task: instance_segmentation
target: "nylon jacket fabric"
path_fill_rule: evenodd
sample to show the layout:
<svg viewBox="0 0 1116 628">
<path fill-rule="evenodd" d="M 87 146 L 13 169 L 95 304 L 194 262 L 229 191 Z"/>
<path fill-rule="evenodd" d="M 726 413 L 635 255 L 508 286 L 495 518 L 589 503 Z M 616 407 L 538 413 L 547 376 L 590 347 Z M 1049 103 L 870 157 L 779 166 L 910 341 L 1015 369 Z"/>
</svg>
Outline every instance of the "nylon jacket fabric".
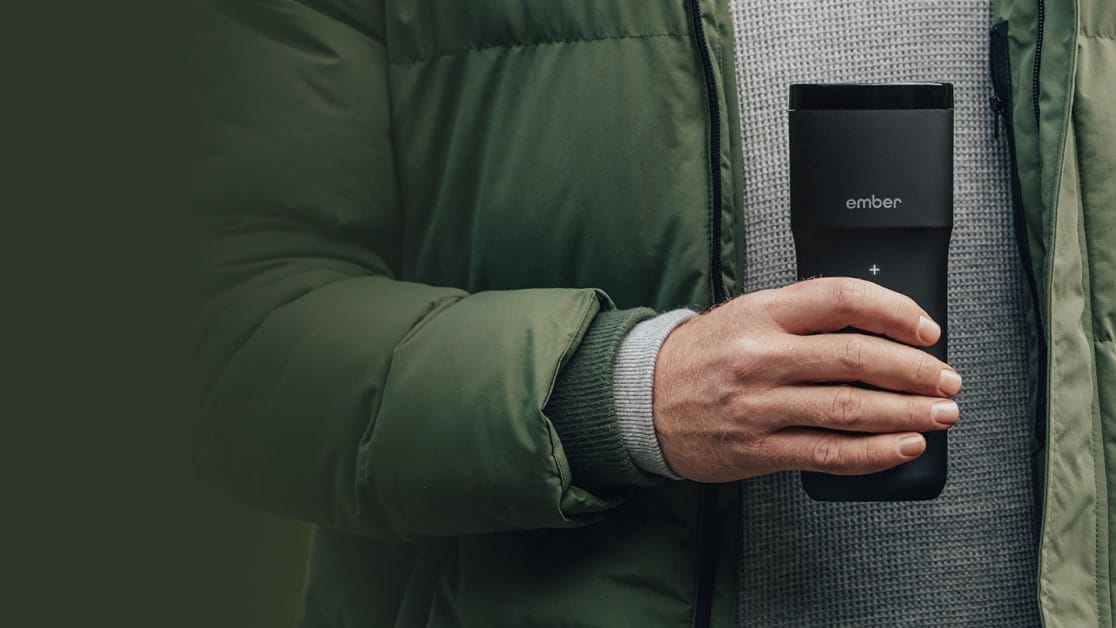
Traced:
<svg viewBox="0 0 1116 628">
<path fill-rule="evenodd" d="M 711 66 L 705 67 L 689 1 L 577 0 L 562 3 L 336 0 L 213 2 L 205 5 L 192 50 L 204 72 L 196 87 L 191 182 L 208 230 L 195 257 L 201 284 L 199 357 L 208 376 L 203 451 L 219 484 L 249 503 L 316 523 L 301 626 L 680 626 L 733 624 L 740 497 L 732 485 L 719 486 L 716 512 L 702 520 L 703 489 L 688 481 L 596 491 L 578 484 L 546 409 L 556 380 L 598 313 L 615 309 L 709 307 L 720 289 L 733 296 L 743 256 L 736 243 L 742 184 L 730 17 L 724 2 L 701 2 L 699 20 Z M 1116 16 L 1101 0 L 1044 3 L 1038 131 L 1030 108 L 1038 13 L 1035 2 L 1001 2 L 996 10 L 1009 24 L 1014 129 L 1030 259 L 1039 288 L 1032 316 L 1037 452 L 1044 488 L 1039 602 L 1048 625 L 1111 625 L 1112 465 L 1116 457 L 1116 143 Z M 699 545 L 714 533 L 709 608 L 700 604 Z"/>
<path fill-rule="evenodd" d="M 1116 164 L 1116 8 L 1100 1 L 1047 2 L 998 2 L 997 14 L 1007 22 L 1013 97 L 1012 117 L 1026 239 L 1036 293 L 1029 318 L 1034 334 L 1030 339 L 1036 410 L 1035 457 L 1041 489 L 1042 516 L 1038 570 L 1039 604 L 1045 626 L 1113 625 L 1113 606 L 1114 472 L 1116 448 L 1116 342 L 1116 188 L 1112 179 Z"/>
</svg>

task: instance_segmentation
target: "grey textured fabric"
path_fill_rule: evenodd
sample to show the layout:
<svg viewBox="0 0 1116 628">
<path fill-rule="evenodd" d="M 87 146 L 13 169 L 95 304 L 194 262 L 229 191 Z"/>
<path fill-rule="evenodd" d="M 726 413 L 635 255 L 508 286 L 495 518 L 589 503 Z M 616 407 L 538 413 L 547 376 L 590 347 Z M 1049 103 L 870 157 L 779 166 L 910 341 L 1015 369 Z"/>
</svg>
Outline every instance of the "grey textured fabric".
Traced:
<svg viewBox="0 0 1116 628">
<path fill-rule="evenodd" d="M 653 382 L 657 354 L 665 339 L 677 326 L 696 315 L 696 312 L 686 309 L 677 309 L 642 322 L 635 326 L 624 339 L 617 353 L 613 368 L 613 396 L 621 435 L 625 448 L 637 466 L 644 471 L 674 479 L 683 479 L 672 471 L 664 459 L 656 434 L 653 422 Z"/>
<path fill-rule="evenodd" d="M 748 626 L 1037 626 L 1035 599 L 1035 543 L 1032 530 L 1022 282 L 1012 228 L 1007 150 L 1004 137 L 994 138 L 987 59 L 987 35 L 991 17 L 988 3 L 969 0 L 864 0 L 820 3 L 808 0 L 732 1 L 745 167 L 744 288 L 750 290 L 781 286 L 795 281 L 795 260 L 789 218 L 786 98 L 790 82 L 943 80 L 955 84 L 955 222 L 950 261 L 949 327 L 950 361 L 966 379 L 960 397 L 961 419 L 949 435 L 949 481 L 940 497 L 927 503 L 814 503 L 802 492 L 797 474 L 785 473 L 742 482 L 743 510 L 738 624 Z"/>
</svg>

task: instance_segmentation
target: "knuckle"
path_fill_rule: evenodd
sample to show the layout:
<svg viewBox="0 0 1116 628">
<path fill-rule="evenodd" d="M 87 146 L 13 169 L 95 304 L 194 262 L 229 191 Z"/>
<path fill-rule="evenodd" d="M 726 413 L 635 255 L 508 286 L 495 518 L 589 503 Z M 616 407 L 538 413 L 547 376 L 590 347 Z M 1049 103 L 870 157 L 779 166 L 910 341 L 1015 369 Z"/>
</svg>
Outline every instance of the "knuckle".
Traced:
<svg viewBox="0 0 1116 628">
<path fill-rule="evenodd" d="M 763 372 L 780 358 L 779 352 L 772 342 L 758 335 L 749 335 L 736 340 L 733 345 L 733 356 L 731 368 L 736 375 L 744 377 Z"/>
<path fill-rule="evenodd" d="M 917 381 L 921 381 L 925 380 L 930 376 L 935 359 L 930 354 L 920 351 L 918 356 L 915 361 L 914 370 L 914 375 Z"/>
<path fill-rule="evenodd" d="M 755 435 L 743 443 L 748 455 L 762 461 L 769 462 L 774 460 L 778 457 L 779 450 L 774 440 L 767 435 Z"/>
<path fill-rule="evenodd" d="M 859 282 L 850 278 L 841 278 L 834 281 L 832 289 L 832 301 L 835 309 L 845 313 L 853 311 L 862 302 L 864 295 L 864 286 Z"/>
<path fill-rule="evenodd" d="M 768 434 L 755 433 L 750 435 L 746 438 L 738 440 L 733 446 L 733 456 L 740 464 L 752 467 L 775 468 L 781 467 L 786 463 L 782 460 L 787 456 L 781 456 L 781 450 Z"/>
<path fill-rule="evenodd" d="M 727 405 L 727 414 L 736 421 L 744 423 L 752 423 L 762 418 L 764 411 L 764 405 L 758 395 L 745 393 L 734 395 Z"/>
<path fill-rule="evenodd" d="M 766 289 L 751 294 L 751 298 L 747 304 L 747 309 L 742 310 L 742 320 L 752 325 L 768 325 L 774 323 L 778 317 L 777 313 L 781 311 L 789 311 L 794 309 L 796 297 L 794 292 L 786 288 L 779 289 Z"/>
<path fill-rule="evenodd" d="M 833 397 L 829 418 L 831 423 L 837 426 L 846 427 L 854 425 L 859 421 L 863 407 L 863 396 L 854 388 L 846 386 L 840 388 Z"/>
<path fill-rule="evenodd" d="M 732 430 L 725 429 L 719 430 L 716 434 L 716 444 L 713 448 L 712 455 L 717 461 L 719 465 L 725 468 L 731 468 L 737 466 L 737 451 L 738 440 Z"/>
<path fill-rule="evenodd" d="M 716 399 L 715 403 L 719 413 L 733 417 L 735 416 L 740 403 L 736 390 L 727 388 L 721 390 L 716 393 Z"/>
<path fill-rule="evenodd" d="M 869 443 L 864 443 L 859 449 L 856 463 L 859 468 L 864 469 L 874 469 L 880 467 L 883 460 L 882 455 L 878 448 L 874 447 Z"/>
<path fill-rule="evenodd" d="M 922 422 L 926 414 L 923 403 L 918 397 L 910 397 L 906 402 L 906 419 L 909 424 L 917 424 Z"/>
<path fill-rule="evenodd" d="M 841 345 L 839 349 L 840 352 L 838 358 L 841 364 L 846 370 L 856 372 L 863 370 L 864 366 L 864 339 L 857 334 L 847 334 L 848 336 Z"/>
<path fill-rule="evenodd" d="M 838 467 L 843 460 L 842 452 L 838 442 L 835 438 L 831 436 L 820 438 L 814 445 L 811 453 L 812 461 L 817 468 L 828 469 Z"/>
<path fill-rule="evenodd" d="M 788 470 L 807 470 L 814 468 L 806 458 L 806 456 L 801 450 L 794 450 L 790 455 L 786 468 Z"/>
</svg>

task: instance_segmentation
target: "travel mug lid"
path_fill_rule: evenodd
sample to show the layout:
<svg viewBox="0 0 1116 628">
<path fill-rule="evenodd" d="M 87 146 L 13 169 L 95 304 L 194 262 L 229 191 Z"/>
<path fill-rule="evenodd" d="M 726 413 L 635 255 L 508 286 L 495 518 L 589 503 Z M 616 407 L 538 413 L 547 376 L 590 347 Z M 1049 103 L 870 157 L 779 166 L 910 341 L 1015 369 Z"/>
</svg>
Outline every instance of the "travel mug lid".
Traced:
<svg viewBox="0 0 1116 628">
<path fill-rule="evenodd" d="M 816 84 L 792 84 L 789 90 L 790 110 L 802 110 L 943 109 L 951 109 L 953 105 L 953 87 L 951 83 L 929 82 L 912 82 L 908 83 L 840 83 Z"/>
</svg>

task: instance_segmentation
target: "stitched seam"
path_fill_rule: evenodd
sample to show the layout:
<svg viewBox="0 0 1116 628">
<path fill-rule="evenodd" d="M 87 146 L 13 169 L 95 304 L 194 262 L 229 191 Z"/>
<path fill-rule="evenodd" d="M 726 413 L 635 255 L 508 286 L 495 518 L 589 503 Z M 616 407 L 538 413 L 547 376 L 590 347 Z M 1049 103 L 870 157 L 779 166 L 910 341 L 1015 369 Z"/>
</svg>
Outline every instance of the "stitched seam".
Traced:
<svg viewBox="0 0 1116 628">
<path fill-rule="evenodd" d="M 1100 528 L 1101 516 L 1101 473 L 1097 472 L 1097 457 L 1096 434 L 1100 421 L 1099 415 L 1094 422 L 1093 405 L 1091 402 L 1089 414 L 1092 424 L 1089 437 L 1089 448 L 1093 458 L 1094 484 L 1094 543 L 1095 565 L 1093 583 L 1099 621 L 1104 615 L 1101 604 L 1100 587 L 1102 559 L 1100 548 L 1101 532 Z M 1084 233 L 1085 222 L 1083 197 L 1080 204 L 1080 234 L 1085 239 L 1082 264 L 1086 290 L 1083 290 L 1087 298 L 1087 305 L 1090 318 L 1093 318 L 1093 309 L 1095 298 L 1093 290 L 1092 271 L 1089 261 L 1089 242 Z M 1092 346 L 1089 355 L 1091 359 L 1091 369 L 1095 377 L 1097 372 L 1096 351 L 1095 342 L 1090 342 Z M 1105 468 L 1103 457 L 1104 453 L 1101 449 L 1099 461 L 1102 473 Z M 1089 325 L 1088 331 L 1091 341 L 1095 339 L 1093 326 Z M 1075 156 L 1080 157 L 1080 148 L 1075 138 Z M 1079 174 L 1075 173 L 1079 190 L 1081 186 Z M 1103 560 L 1108 561 L 1106 556 Z"/>
<path fill-rule="evenodd" d="M 1077 71 L 1077 53 L 1075 45 L 1071 50 L 1071 66 L 1063 85 L 1066 89 L 1066 101 L 1063 105 L 1064 110 L 1057 129 L 1058 147 L 1054 163 L 1057 167 L 1050 185 L 1050 200 L 1048 213 L 1050 250 L 1044 265 L 1044 278 L 1043 287 L 1047 309 L 1051 318 L 1048 324 L 1050 355 L 1048 359 L 1051 366 L 1048 376 L 1048 384 L 1054 381 L 1054 313 L 1053 290 L 1055 258 L 1058 231 L 1059 193 L 1065 161 L 1065 153 L 1073 106 L 1074 83 Z M 1052 452 L 1054 445 L 1053 394 L 1047 400 L 1047 445 Z M 1040 542 L 1042 549 L 1040 553 L 1040 566 L 1050 564 L 1053 559 L 1050 554 L 1049 544 L 1041 542 L 1050 534 L 1044 525 Z M 1054 474 L 1048 471 L 1044 495 L 1044 510 L 1050 502 L 1049 496 L 1057 492 L 1054 482 Z M 1035 135 L 1038 140 L 1039 163 L 1042 163 L 1041 119 L 1036 119 Z M 1045 204 L 1047 195 L 1040 177 L 1039 188 L 1040 206 Z M 1042 595 L 1043 587 L 1040 581 L 1040 600 L 1045 597 L 1047 609 L 1053 606 L 1048 588 L 1046 595 Z M 1044 579 L 1049 583 L 1049 573 L 1044 573 Z M 1075 36 L 1080 34 L 1079 29 L 1075 26 Z M 1032 63 L 1040 63 L 1042 59 L 1036 58 Z M 1096 590 L 1096 571 L 1093 585 Z"/>
<path fill-rule="evenodd" d="M 1078 51 L 1076 45 L 1071 52 L 1071 70 L 1066 78 L 1067 96 L 1066 110 L 1063 116 L 1060 136 L 1062 140 L 1059 150 L 1057 181 L 1053 189 L 1053 203 L 1056 207 L 1061 186 L 1061 178 L 1064 173 L 1067 134 L 1073 134 L 1075 158 L 1080 154 L 1073 122 L 1074 99 L 1076 94 L 1076 79 L 1078 67 Z M 1101 480 L 1097 473 L 1097 455 L 1095 441 L 1096 426 L 1093 425 L 1089 435 L 1090 453 L 1093 459 L 1094 485 L 1094 548 L 1095 562 L 1093 578 L 1093 590 L 1098 622 L 1104 615 L 1101 605 L 1100 584 L 1101 557 L 1100 552 L 1100 495 L 1099 488 Z M 1088 283 L 1087 295 L 1091 296 L 1092 285 L 1087 248 L 1089 243 L 1086 239 L 1085 246 L 1086 250 L 1082 262 L 1085 279 Z M 1080 229 L 1084 230 L 1084 198 L 1080 198 L 1081 211 L 1080 218 Z M 1079 196 L 1082 191 L 1078 170 L 1076 167 L 1073 174 L 1077 179 L 1077 185 Z M 1096 373 L 1095 348 L 1090 354 L 1094 374 Z M 1081 36 L 1080 25 L 1075 23 L 1074 35 Z M 1091 315 L 1093 303 L 1090 298 L 1087 303 Z M 1092 324 L 1087 331 L 1093 336 Z M 1090 407 L 1090 419 L 1092 419 L 1092 407 Z M 1103 468 L 1103 458 L 1101 462 Z"/>
<path fill-rule="evenodd" d="M 422 57 L 415 59 L 393 60 L 389 65 L 400 66 L 409 65 L 439 60 L 448 57 L 496 49 L 510 49 L 536 47 L 544 45 L 584 43 L 625 40 L 630 39 L 674 38 L 689 37 L 689 33 L 670 32 L 639 34 L 585 38 L 578 38 L 521 42 L 516 41 L 498 44 L 452 50 L 429 57 Z"/>
<path fill-rule="evenodd" d="M 1101 474 L 1097 473 L 1096 455 L 1097 451 L 1096 440 L 1099 422 L 1095 422 L 1090 433 L 1090 448 L 1094 456 L 1094 489 L 1096 497 L 1097 514 L 1094 521 L 1095 533 L 1095 553 L 1096 565 L 1094 577 L 1094 593 L 1097 605 L 1098 620 L 1104 617 L 1102 602 L 1100 595 L 1102 560 L 1110 570 L 1112 569 L 1107 556 L 1102 557 L 1100 550 L 1101 541 L 1100 516 L 1101 505 L 1100 504 L 1101 490 L 1103 479 Z M 1098 349 L 1098 344 L 1104 344 L 1112 341 L 1097 337 L 1095 326 L 1090 330 L 1094 346 L 1091 355 L 1093 362 L 1092 367 L 1096 374 L 1096 353 Z M 1116 36 L 1105 33 L 1084 33 L 1078 32 L 1078 37 L 1082 39 L 1091 40 L 1116 41 Z M 1103 447 L 1100 451 L 1100 467 L 1103 472 L 1106 468 Z M 1091 269 L 1088 263 L 1088 253 L 1086 253 L 1084 263 L 1091 280 Z M 1080 146 L 1076 145 L 1077 156 L 1080 160 Z M 1111 600 L 1111 585 L 1108 592 Z M 1084 205 L 1084 199 L 1082 199 L 1082 209 Z M 1085 246 L 1088 247 L 1088 239 Z M 1105 492 L 1107 496 L 1107 486 Z"/>
<path fill-rule="evenodd" d="M 1094 486 L 1096 514 L 1094 518 L 1095 548 L 1096 565 L 1095 569 L 1094 586 L 1099 622 L 1104 616 L 1102 601 L 1100 593 L 1102 584 L 1102 566 L 1110 572 L 1111 566 L 1107 555 L 1102 557 L 1101 549 L 1102 487 L 1107 501 L 1108 489 L 1105 478 L 1107 468 L 1103 446 L 1099 451 L 1096 444 L 1098 431 L 1102 431 L 1102 418 L 1100 408 L 1090 404 L 1091 419 L 1094 410 L 1097 414 L 1090 433 L 1089 443 L 1094 462 Z M 1085 201 L 1080 172 L 1083 163 L 1080 143 L 1076 141 L 1076 129 L 1072 129 L 1074 136 L 1074 154 L 1077 164 L 1075 175 L 1080 195 L 1080 236 L 1083 241 L 1083 254 L 1082 265 L 1088 287 L 1087 302 L 1090 317 L 1094 322 L 1087 327 L 1091 348 L 1089 355 L 1094 379 L 1098 376 L 1097 365 L 1099 348 L 1097 340 L 1097 326 L 1095 322 L 1094 307 L 1097 301 L 1090 255 L 1092 243 L 1086 230 Z M 1096 382 L 1096 396 L 1099 392 L 1099 378 Z M 1103 531 L 1105 538 L 1108 534 L 1108 524 Z M 1107 591 L 1111 600 L 1111 585 Z"/>
<path fill-rule="evenodd" d="M 580 333 L 571 334 L 561 355 L 559 362 L 552 375 L 548 393 L 540 407 L 545 408 L 554 391 L 559 372 L 568 356 L 571 356 L 591 323 L 595 314 L 592 310 L 592 306 L 596 303 L 600 309 L 600 300 L 595 294 L 593 299 L 588 299 L 578 312 L 581 322 Z M 567 480 L 562 470 L 558 454 L 558 445 L 555 441 L 555 432 L 546 427 L 545 415 L 540 408 L 539 412 L 544 417 L 544 421 L 540 424 L 546 433 L 550 447 L 550 457 L 561 484 L 565 487 Z M 559 496 L 559 505 L 558 510 L 563 520 L 569 522 L 573 519 L 561 510 L 561 500 Z M 568 482 L 572 483 L 572 476 Z"/>
<path fill-rule="evenodd" d="M 1098 450 L 1096 445 L 1097 433 L 1101 428 L 1101 417 L 1097 415 L 1097 420 L 1092 427 L 1090 434 L 1090 446 L 1094 459 L 1094 487 L 1096 508 L 1097 512 L 1094 519 L 1095 547 L 1095 557 L 1096 561 L 1094 583 L 1094 593 L 1096 601 L 1099 621 L 1104 617 L 1101 594 L 1101 575 L 1102 565 L 1110 570 L 1108 555 L 1101 557 L 1101 501 L 1102 494 L 1101 489 L 1104 479 L 1102 475 L 1106 470 L 1103 447 L 1099 453 L 1100 474 L 1097 469 L 1098 457 Z M 1092 356 L 1094 357 L 1093 366 L 1095 373 L 1096 367 L 1095 347 Z M 1104 496 L 1107 502 L 1107 486 L 1105 486 Z M 1103 533 L 1107 536 L 1107 526 Z M 1111 598 L 1111 585 L 1108 593 Z"/>
<path fill-rule="evenodd" d="M 356 484 L 354 488 L 357 519 L 365 515 L 361 510 L 362 499 L 368 491 L 372 460 L 367 450 L 371 445 L 375 429 L 380 423 L 380 414 L 389 384 L 394 382 L 392 376 L 396 366 L 397 350 L 435 316 L 464 299 L 466 295 L 442 296 L 429 305 L 429 309 L 409 328 L 406 334 L 393 346 L 385 374 L 379 383 L 381 390 L 374 400 L 374 407 L 369 408 L 368 420 L 357 446 Z M 376 490 L 375 500 L 382 508 L 391 531 L 402 538 L 407 536 L 405 522 L 393 516 L 382 496 L 382 491 Z"/>
</svg>

